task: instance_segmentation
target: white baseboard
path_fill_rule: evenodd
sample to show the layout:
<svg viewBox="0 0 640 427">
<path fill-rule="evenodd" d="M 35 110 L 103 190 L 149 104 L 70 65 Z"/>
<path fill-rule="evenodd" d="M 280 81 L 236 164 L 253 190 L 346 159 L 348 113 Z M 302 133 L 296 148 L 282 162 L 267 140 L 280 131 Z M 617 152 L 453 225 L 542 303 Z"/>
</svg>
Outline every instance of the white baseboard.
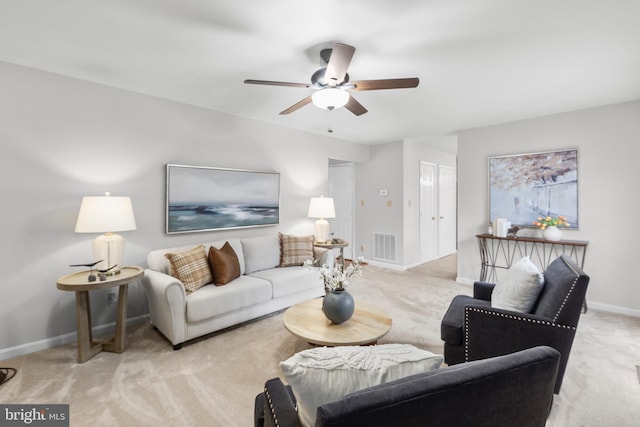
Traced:
<svg viewBox="0 0 640 427">
<path fill-rule="evenodd" d="M 439 258 L 434 260 L 428 261 L 420 261 L 410 264 L 406 265 L 402 265 L 378 261 L 374 261 L 366 259 L 363 259 L 366 263 L 377 267 L 389 269 L 397 271 L 405 271 L 420 266 L 429 262 L 436 261 L 442 258 Z"/>
<path fill-rule="evenodd" d="M 408 268 L 407 267 L 396 264 L 389 263 L 364 259 L 364 262 L 373 266 L 389 269 L 397 271 L 404 271 Z"/>
<path fill-rule="evenodd" d="M 0 350 L 0 361 L 55 347 L 66 345 L 77 341 L 77 336 L 76 332 L 72 332 L 66 334 L 8 348 Z M 106 335 L 115 331 L 115 322 L 98 326 L 91 329 L 94 336 Z M 144 315 L 127 319 L 127 325 L 137 322 L 142 319 L 146 319 L 150 316 L 146 314 Z"/>
<path fill-rule="evenodd" d="M 617 306 L 595 302 L 587 301 L 588 310 L 593 309 L 599 311 L 607 312 L 617 314 L 640 318 L 640 310 L 631 309 L 631 308 Z"/>
</svg>

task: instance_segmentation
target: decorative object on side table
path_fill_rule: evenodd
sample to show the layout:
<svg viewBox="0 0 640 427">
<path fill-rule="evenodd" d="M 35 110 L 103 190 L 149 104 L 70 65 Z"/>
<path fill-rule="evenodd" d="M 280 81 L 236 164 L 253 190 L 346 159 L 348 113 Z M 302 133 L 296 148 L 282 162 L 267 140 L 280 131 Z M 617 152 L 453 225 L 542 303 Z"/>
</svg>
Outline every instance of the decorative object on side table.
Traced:
<svg viewBox="0 0 640 427">
<path fill-rule="evenodd" d="M 562 231 L 557 227 L 564 226 L 571 226 L 567 221 L 566 217 L 559 215 L 557 217 L 553 217 L 549 216 L 545 217 L 538 217 L 538 220 L 533 222 L 533 224 L 542 230 L 543 238 L 549 241 L 557 241 L 561 240 L 562 236 Z"/>
<path fill-rule="evenodd" d="M 99 260 L 92 263 L 80 264 L 72 264 L 68 266 L 73 267 L 89 267 L 90 269 L 89 274 L 87 279 L 90 283 L 96 281 L 97 277 L 94 273 L 93 271 L 93 267 L 97 264 L 103 261 L 104 260 Z"/>
<path fill-rule="evenodd" d="M 353 297 L 346 289 L 351 284 L 351 279 L 360 275 L 361 271 L 362 257 L 353 260 L 345 269 L 344 263 L 337 264 L 332 268 L 326 266 L 318 267 L 313 265 L 313 262 L 306 263 L 309 267 L 318 270 L 323 278 L 326 294 L 323 300 L 323 309 L 325 316 L 335 324 L 339 324 L 348 320 L 352 317 L 355 307 L 355 303 Z"/>
</svg>

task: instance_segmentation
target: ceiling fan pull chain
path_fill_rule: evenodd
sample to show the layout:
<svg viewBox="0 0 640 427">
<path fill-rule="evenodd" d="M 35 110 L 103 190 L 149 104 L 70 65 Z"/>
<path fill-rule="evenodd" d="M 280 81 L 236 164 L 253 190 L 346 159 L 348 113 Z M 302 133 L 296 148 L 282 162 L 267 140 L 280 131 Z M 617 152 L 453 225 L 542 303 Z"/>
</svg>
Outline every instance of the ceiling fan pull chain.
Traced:
<svg viewBox="0 0 640 427">
<path fill-rule="evenodd" d="M 333 130 L 331 126 L 331 116 L 332 110 L 327 109 L 327 130 L 328 133 L 333 133 Z"/>
</svg>

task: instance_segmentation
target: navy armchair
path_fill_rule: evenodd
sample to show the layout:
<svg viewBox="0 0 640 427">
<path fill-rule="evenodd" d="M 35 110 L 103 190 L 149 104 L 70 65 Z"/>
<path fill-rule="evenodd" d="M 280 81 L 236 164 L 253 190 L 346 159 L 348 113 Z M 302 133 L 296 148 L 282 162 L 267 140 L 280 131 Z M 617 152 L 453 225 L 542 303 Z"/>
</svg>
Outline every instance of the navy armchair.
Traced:
<svg viewBox="0 0 640 427">
<path fill-rule="evenodd" d="M 321 405 L 317 410 L 316 427 L 416 427 L 429 426 L 440 427 L 475 426 L 508 427 L 544 427 L 550 410 L 560 356 L 557 351 L 549 347 L 538 347 L 511 354 L 429 371 L 368 388 L 351 394 L 333 402 Z M 255 427 L 302 427 L 296 411 L 296 400 L 289 386 L 284 385 L 278 377 L 266 382 L 264 391 L 255 398 Z"/>
<path fill-rule="evenodd" d="M 549 265 L 544 273 L 544 286 L 530 314 L 500 309 L 491 307 L 491 296 L 494 284 L 483 282 L 475 282 L 473 296 L 457 295 L 452 301 L 441 323 L 441 337 L 444 342 L 444 361 L 450 365 L 501 355 L 537 346 L 549 346 L 558 350 L 561 356 L 557 380 L 553 392 L 559 393 L 584 301 L 589 278 L 573 260 L 566 255 L 562 255 Z"/>
</svg>

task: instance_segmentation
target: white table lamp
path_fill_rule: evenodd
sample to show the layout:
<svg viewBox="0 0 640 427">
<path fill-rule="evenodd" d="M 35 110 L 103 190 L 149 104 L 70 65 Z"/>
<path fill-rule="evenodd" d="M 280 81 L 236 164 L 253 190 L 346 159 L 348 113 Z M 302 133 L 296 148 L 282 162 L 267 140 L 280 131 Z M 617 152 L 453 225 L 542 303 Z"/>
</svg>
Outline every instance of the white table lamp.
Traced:
<svg viewBox="0 0 640 427">
<path fill-rule="evenodd" d="M 135 230 L 136 226 L 132 205 L 129 197 L 111 197 L 109 192 L 103 196 L 89 196 L 83 197 L 74 232 L 83 233 L 105 233 L 95 239 L 92 246 L 94 260 L 104 260 L 94 267 L 99 270 L 111 269 L 108 273 L 117 274 L 122 263 L 124 252 L 124 238 L 113 232 Z"/>
<path fill-rule="evenodd" d="M 315 234 L 318 242 L 325 242 L 328 240 L 330 227 L 328 221 L 324 218 L 335 218 L 335 208 L 333 198 L 320 196 L 312 198 L 311 199 L 308 211 L 308 217 L 313 218 L 319 218 L 315 223 Z"/>
</svg>

